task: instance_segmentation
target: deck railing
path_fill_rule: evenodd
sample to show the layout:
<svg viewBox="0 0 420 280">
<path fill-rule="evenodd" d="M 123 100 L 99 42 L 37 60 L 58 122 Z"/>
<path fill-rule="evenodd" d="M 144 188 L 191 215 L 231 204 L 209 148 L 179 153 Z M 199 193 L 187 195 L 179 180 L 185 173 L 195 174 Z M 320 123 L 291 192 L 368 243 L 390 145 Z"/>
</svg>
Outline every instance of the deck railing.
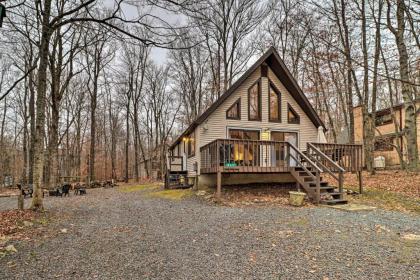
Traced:
<svg viewBox="0 0 420 280">
<path fill-rule="evenodd" d="M 181 156 L 177 156 L 167 155 L 167 166 L 168 170 L 173 171 L 183 171 L 184 166 L 183 157 Z"/>
<path fill-rule="evenodd" d="M 307 151 L 309 150 L 311 145 L 316 148 L 321 152 L 326 155 L 339 166 L 347 172 L 360 172 L 363 168 L 363 146 L 356 144 L 343 144 L 321 143 L 308 143 Z M 322 162 L 327 163 L 326 158 Z M 336 173 L 339 170 L 335 170 Z"/>
<path fill-rule="evenodd" d="M 338 185 L 339 192 L 343 192 L 344 175 L 345 169 L 343 168 L 336 162 L 325 154 L 312 143 L 307 143 L 307 149 L 306 153 L 308 156 L 322 171 L 327 173 L 332 176 L 332 178 L 336 180 Z"/>
<path fill-rule="evenodd" d="M 320 143 L 308 143 L 307 150 L 308 151 L 315 148 L 324 155 L 330 159 L 323 157 L 319 159 L 321 163 L 328 164 L 331 171 L 338 173 L 338 177 L 334 177 L 338 182 L 341 191 L 343 184 L 343 173 L 348 172 L 356 173 L 358 178 L 359 184 L 359 193 L 362 194 L 363 192 L 362 171 L 364 166 L 363 151 L 363 146 L 359 144 L 342 144 Z M 342 173 L 336 166 L 338 166 L 344 170 Z M 336 165 L 329 164 L 332 160 Z"/>
<path fill-rule="evenodd" d="M 225 172 L 247 172 L 251 173 L 266 172 L 284 172 L 289 170 L 290 165 L 293 165 L 295 160 L 290 158 L 290 147 L 287 142 L 256 140 L 222 139 L 218 139 L 200 148 L 201 165 L 200 173 L 215 173 L 222 170 Z"/>
</svg>

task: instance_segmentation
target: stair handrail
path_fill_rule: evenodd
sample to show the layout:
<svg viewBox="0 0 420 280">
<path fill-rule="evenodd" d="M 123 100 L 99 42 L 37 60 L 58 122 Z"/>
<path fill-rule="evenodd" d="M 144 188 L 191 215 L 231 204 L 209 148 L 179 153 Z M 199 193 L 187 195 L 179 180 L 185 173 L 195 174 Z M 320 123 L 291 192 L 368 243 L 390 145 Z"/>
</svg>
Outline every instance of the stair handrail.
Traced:
<svg viewBox="0 0 420 280">
<path fill-rule="evenodd" d="M 303 158 L 313 167 L 319 172 L 322 172 L 322 169 L 317 166 L 311 159 L 302 152 L 295 146 L 292 143 L 288 142 L 287 142 L 290 147 L 295 151 Z M 292 156 L 300 165 L 301 163 L 301 162 L 293 156 Z M 290 152 L 289 155 L 291 155 Z M 299 166 L 302 167 L 304 166 Z"/>
<path fill-rule="evenodd" d="M 309 171 L 301 161 L 289 152 L 289 156 L 290 156 L 295 159 L 295 160 L 299 167 L 303 168 L 306 173 L 310 175 L 314 180 L 315 178 L 316 186 L 316 195 L 315 202 L 318 204 L 320 200 L 320 175 L 322 171 L 322 169 L 317 166 L 311 159 L 302 152 L 295 146 L 292 143 L 288 142 L 289 147 L 296 151 L 298 155 L 306 161 L 310 166 L 316 170 L 316 177 L 312 172 L 314 171 Z"/>
<path fill-rule="evenodd" d="M 314 161 L 323 167 L 323 171 L 328 173 L 329 174 L 338 182 L 339 192 L 342 192 L 343 188 L 343 175 L 345 171 L 345 169 L 343 168 L 329 157 L 311 143 L 307 143 L 307 150 L 309 153 L 309 149 L 315 151 L 317 155 L 321 157 L 334 167 L 337 171 L 338 175 L 337 177 L 332 170 L 320 161 L 315 158 L 314 157 Z"/>
</svg>

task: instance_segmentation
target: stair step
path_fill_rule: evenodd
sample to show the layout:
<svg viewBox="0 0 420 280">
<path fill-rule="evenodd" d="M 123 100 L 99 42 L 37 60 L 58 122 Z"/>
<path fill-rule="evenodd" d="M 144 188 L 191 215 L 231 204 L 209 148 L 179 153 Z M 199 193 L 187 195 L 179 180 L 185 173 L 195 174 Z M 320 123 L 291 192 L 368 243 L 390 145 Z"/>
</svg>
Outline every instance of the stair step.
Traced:
<svg viewBox="0 0 420 280">
<path fill-rule="evenodd" d="M 342 204 L 346 204 L 349 202 L 345 199 L 332 199 L 330 200 L 321 200 L 320 203 L 326 205 L 333 205 Z"/>
<path fill-rule="evenodd" d="M 333 191 L 335 192 L 328 192 L 328 194 L 335 198 L 340 198 L 345 194 L 341 192 L 337 192 Z"/>
<path fill-rule="evenodd" d="M 306 171 L 301 167 L 294 167 L 294 170 L 298 172 L 301 171 Z M 312 171 L 312 167 L 306 167 L 307 170 Z"/>
<path fill-rule="evenodd" d="M 305 176 L 308 176 L 308 173 L 305 171 L 299 171 L 299 176 L 303 176 L 301 177 Z M 314 171 L 310 172 L 314 175 L 316 175 L 316 172 Z"/>
<path fill-rule="evenodd" d="M 334 187 L 330 186 L 326 185 L 328 186 L 320 186 L 320 190 L 334 190 Z M 314 191 L 316 190 L 315 185 L 313 188 L 312 186 L 309 188 L 314 190 Z"/>
<path fill-rule="evenodd" d="M 303 180 L 308 183 L 313 184 L 311 183 L 315 184 L 315 179 L 314 181 L 313 177 L 308 176 L 304 177 L 303 176 L 301 177 L 305 179 Z M 321 184 L 323 179 L 321 176 L 320 178 Z"/>
<path fill-rule="evenodd" d="M 320 183 L 321 188 L 322 187 L 329 186 L 328 182 L 322 181 Z M 309 187 L 314 188 L 316 187 L 316 183 L 315 182 L 311 182 L 310 184 L 309 182 Z M 330 186 L 331 188 L 335 188 L 334 186 Z"/>
</svg>

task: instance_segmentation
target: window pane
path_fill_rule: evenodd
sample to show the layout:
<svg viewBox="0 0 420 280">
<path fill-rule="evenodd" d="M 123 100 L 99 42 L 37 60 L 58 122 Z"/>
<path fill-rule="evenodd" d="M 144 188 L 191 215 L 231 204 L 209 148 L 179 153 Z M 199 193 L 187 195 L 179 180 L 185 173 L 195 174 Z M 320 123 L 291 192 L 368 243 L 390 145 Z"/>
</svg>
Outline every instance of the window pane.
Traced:
<svg viewBox="0 0 420 280">
<path fill-rule="evenodd" d="M 235 139 L 243 139 L 243 135 L 241 130 L 237 130 L 231 129 L 230 128 L 229 133 L 230 138 Z"/>
<path fill-rule="evenodd" d="M 244 130 L 244 139 L 251 140 L 259 140 L 259 132 L 257 131 L 250 131 Z"/>
<path fill-rule="evenodd" d="M 278 132 L 272 131 L 271 134 L 271 140 L 276 141 L 284 141 L 284 132 Z"/>
<path fill-rule="evenodd" d="M 270 120 L 276 120 L 276 121 L 280 120 L 279 115 L 280 117 L 279 110 L 279 97 L 275 90 L 270 86 Z"/>
<path fill-rule="evenodd" d="M 299 117 L 291 108 L 290 106 L 288 109 L 288 121 L 289 123 L 293 123 L 298 124 L 300 121 Z"/>
<path fill-rule="evenodd" d="M 239 102 L 236 102 L 236 103 L 232 105 L 232 107 L 228 110 L 227 115 L 228 118 L 238 119 L 239 117 Z"/>
<path fill-rule="evenodd" d="M 297 133 L 293 132 L 287 132 L 284 137 L 285 141 L 286 141 L 296 146 L 297 146 L 298 142 L 297 144 Z"/>
<path fill-rule="evenodd" d="M 193 133 L 191 133 L 188 139 L 188 156 L 194 156 L 195 154 L 195 134 Z"/>
<path fill-rule="evenodd" d="M 252 120 L 259 120 L 260 116 L 259 110 L 260 106 L 259 101 L 259 83 L 258 83 L 251 87 L 249 94 L 249 119 Z"/>
<path fill-rule="evenodd" d="M 394 149 L 395 136 L 382 136 L 384 137 L 379 137 L 375 139 L 374 146 L 374 150 L 377 151 L 393 151 Z"/>
</svg>

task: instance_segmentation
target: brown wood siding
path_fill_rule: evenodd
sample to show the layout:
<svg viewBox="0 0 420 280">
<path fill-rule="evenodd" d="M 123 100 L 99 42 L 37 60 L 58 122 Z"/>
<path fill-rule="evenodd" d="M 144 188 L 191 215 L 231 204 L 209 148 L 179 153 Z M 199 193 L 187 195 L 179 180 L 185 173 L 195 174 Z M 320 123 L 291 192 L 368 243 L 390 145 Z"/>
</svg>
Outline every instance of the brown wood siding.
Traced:
<svg viewBox="0 0 420 280">
<path fill-rule="evenodd" d="M 353 108 L 354 118 L 354 123 L 355 143 L 363 144 L 363 125 L 362 106 L 357 107 Z M 385 159 L 387 166 L 399 165 L 399 157 L 397 152 L 395 149 L 391 151 L 374 151 L 374 157 L 383 156 Z M 394 122 L 390 122 L 392 123 L 377 126 L 375 132 L 375 136 L 380 136 L 391 135 L 395 133 L 395 127 Z M 403 105 L 395 106 L 393 111 L 398 125 L 404 129 L 405 121 L 405 111 Z M 418 147 L 420 151 L 420 114 L 417 117 L 417 135 Z M 404 159 L 407 159 L 406 145 L 406 141 L 404 137 L 403 142 L 403 153 Z M 389 109 L 386 109 L 379 111 L 381 115 L 390 111 Z M 420 108 L 420 102 L 417 102 L 417 108 Z"/>
</svg>

